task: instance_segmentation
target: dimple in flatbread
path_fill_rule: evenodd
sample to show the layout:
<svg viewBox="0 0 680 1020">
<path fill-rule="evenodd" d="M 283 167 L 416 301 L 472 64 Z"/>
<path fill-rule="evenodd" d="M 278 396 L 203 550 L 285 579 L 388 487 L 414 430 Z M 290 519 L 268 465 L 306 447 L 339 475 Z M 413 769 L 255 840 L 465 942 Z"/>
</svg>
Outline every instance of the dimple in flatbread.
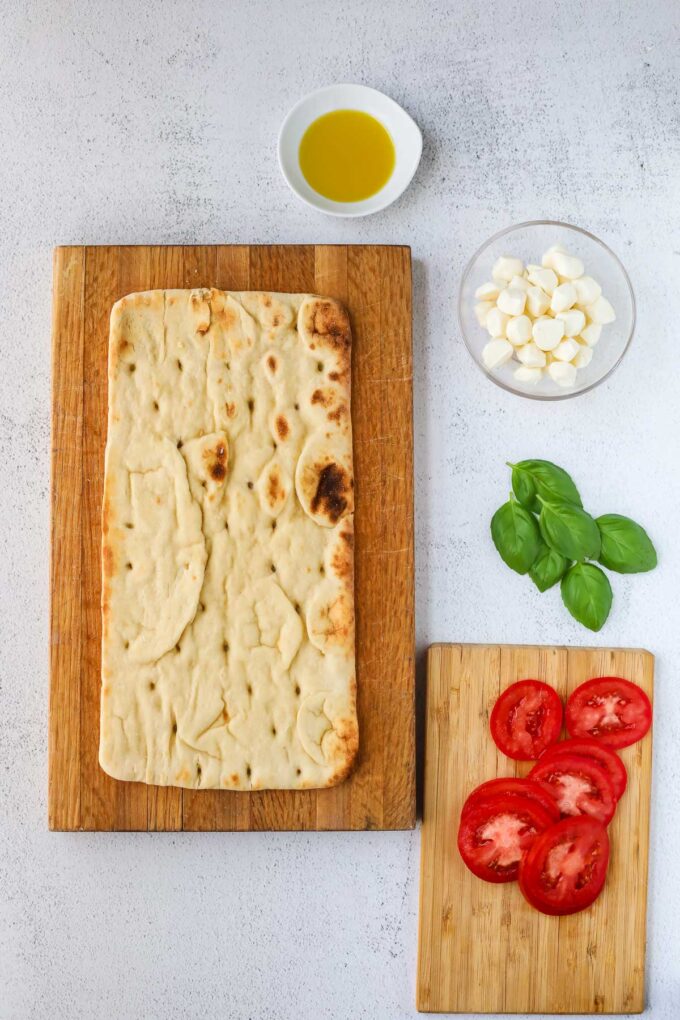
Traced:
<svg viewBox="0 0 680 1020">
<path fill-rule="evenodd" d="M 358 748 L 354 643 L 353 552 L 353 475 L 350 394 L 351 335 L 346 311 L 335 301 L 308 295 L 227 292 L 205 289 L 154 291 L 125 296 L 112 309 L 109 354 L 109 414 L 103 507 L 102 664 L 100 763 L 116 779 L 184 787 L 240 790 L 320 788 L 341 782 L 351 770 Z"/>
</svg>

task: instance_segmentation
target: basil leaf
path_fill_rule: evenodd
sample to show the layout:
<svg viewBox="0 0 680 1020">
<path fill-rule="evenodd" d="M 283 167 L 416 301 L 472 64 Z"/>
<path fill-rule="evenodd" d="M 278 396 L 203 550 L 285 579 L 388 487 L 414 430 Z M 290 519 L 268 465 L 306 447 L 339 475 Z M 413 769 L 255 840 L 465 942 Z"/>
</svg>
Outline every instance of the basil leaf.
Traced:
<svg viewBox="0 0 680 1020">
<path fill-rule="evenodd" d="M 569 565 L 569 561 L 558 552 L 543 544 L 541 550 L 529 571 L 529 575 L 539 590 L 544 592 L 555 585 L 563 576 Z"/>
<path fill-rule="evenodd" d="M 528 471 L 524 471 L 516 466 L 512 468 L 512 485 L 513 491 L 517 499 L 523 506 L 532 511 L 539 512 L 540 506 L 536 498 L 536 488 L 531 475 Z"/>
<path fill-rule="evenodd" d="M 657 564 L 657 557 L 655 549 L 645 530 L 630 518 L 615 514 L 607 514 L 596 519 L 601 536 L 601 549 L 598 559 L 608 569 L 621 573 L 634 573 L 652 570 Z"/>
<path fill-rule="evenodd" d="M 545 460 L 526 460 L 510 466 L 513 470 L 513 489 L 517 497 L 527 508 L 537 512 L 541 509 L 535 494 L 545 500 L 556 503 L 569 503 L 582 507 L 581 497 L 573 481 L 567 472 L 553 463 Z M 515 487 L 516 479 L 520 490 Z M 519 478 L 524 479 L 520 484 Z M 533 495 L 530 486 L 534 489 Z"/>
<path fill-rule="evenodd" d="M 540 551 L 541 543 L 538 525 L 533 515 L 512 498 L 495 512 L 491 522 L 491 533 L 494 544 L 505 563 L 513 570 L 520 574 L 526 574 Z"/>
<path fill-rule="evenodd" d="M 565 606 L 574 618 L 592 631 L 600 631 L 610 612 L 613 597 L 610 583 L 607 577 L 599 567 L 588 563 L 583 564 L 579 563 L 570 568 L 561 581 L 561 594 Z"/>
<path fill-rule="evenodd" d="M 599 529 L 595 521 L 586 511 L 572 504 L 558 504 L 543 502 L 539 520 L 541 533 L 545 541 L 550 547 L 570 560 L 582 561 L 588 559 L 597 559 L 600 552 L 601 542 Z"/>
</svg>

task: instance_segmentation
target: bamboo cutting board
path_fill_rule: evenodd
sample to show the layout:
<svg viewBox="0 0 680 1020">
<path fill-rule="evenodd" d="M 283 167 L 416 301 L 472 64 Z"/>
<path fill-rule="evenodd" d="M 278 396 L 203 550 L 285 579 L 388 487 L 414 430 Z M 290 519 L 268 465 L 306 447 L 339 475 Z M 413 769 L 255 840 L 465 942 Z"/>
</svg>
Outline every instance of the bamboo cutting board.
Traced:
<svg viewBox="0 0 680 1020">
<path fill-rule="evenodd" d="M 411 278 L 410 250 L 403 246 L 287 246 L 61 247 L 54 254 L 52 458 L 51 675 L 49 738 L 49 826 L 61 830 L 245 830 L 404 829 L 415 824 Z M 340 299 L 350 311 L 353 332 L 352 405 L 356 491 L 355 540 L 356 633 L 360 761 L 348 782 L 329 790 L 260 792 L 192 791 L 120 782 L 108 777 L 98 766 L 100 663 L 100 521 L 107 411 L 107 357 L 109 312 L 114 302 L 126 293 L 154 288 L 204 287 L 318 293 Z"/>
<path fill-rule="evenodd" d="M 635 1013 L 643 1010 L 646 900 L 652 741 L 650 735 L 620 753 L 628 771 L 628 786 L 610 826 L 611 856 L 605 888 L 593 906 L 582 913 L 560 918 L 542 915 L 526 904 L 516 883 L 490 885 L 473 876 L 462 863 L 455 841 L 462 802 L 477 784 L 499 775 L 526 775 L 532 763 L 515 763 L 498 751 L 489 734 L 489 714 L 500 692 L 517 679 L 531 677 L 551 683 L 563 697 L 585 680 L 598 675 L 618 675 L 636 682 L 652 697 L 653 656 L 643 650 L 516 646 L 436 645 L 429 649 L 428 664 L 424 817 L 422 839 L 417 1008 L 422 1012 L 539 1013 Z"/>
</svg>

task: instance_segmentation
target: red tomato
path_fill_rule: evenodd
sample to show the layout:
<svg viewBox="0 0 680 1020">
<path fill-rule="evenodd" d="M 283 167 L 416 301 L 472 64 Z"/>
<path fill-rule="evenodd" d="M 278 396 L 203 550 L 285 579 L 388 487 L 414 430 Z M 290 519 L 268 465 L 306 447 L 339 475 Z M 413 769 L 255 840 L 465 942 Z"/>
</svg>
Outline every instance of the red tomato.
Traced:
<svg viewBox="0 0 680 1020">
<path fill-rule="evenodd" d="M 518 760 L 536 760 L 548 746 L 558 740 L 562 725 L 562 703 L 554 689 L 547 684 L 538 680 L 526 679 L 514 683 L 501 694 L 492 711 L 490 723 L 492 737 L 499 749 L 509 757 Z"/>
<path fill-rule="evenodd" d="M 517 878 L 519 862 L 538 834 L 553 825 L 553 816 L 537 802 L 523 796 L 503 794 L 479 802 L 461 816 L 458 834 L 458 848 L 465 864 L 478 877 L 493 883 L 509 882 Z"/>
<path fill-rule="evenodd" d="M 552 788 L 545 784 L 535 780 L 526 778 L 504 777 L 490 780 L 481 784 L 472 791 L 464 803 L 461 814 L 463 816 L 472 808 L 483 801 L 500 794 L 509 794 L 526 797 L 540 804 L 556 822 L 560 817 L 560 812 L 555 800 Z"/>
<path fill-rule="evenodd" d="M 605 827 L 595 819 L 582 815 L 562 820 L 538 836 L 522 860 L 519 870 L 519 883 L 521 891 L 529 903 L 541 912 L 551 915 L 564 915 L 580 911 L 591 905 L 600 893 L 605 880 L 609 856 L 609 840 Z"/>
<path fill-rule="evenodd" d="M 618 801 L 626 789 L 627 781 L 627 774 L 625 766 L 616 753 L 595 739 L 586 737 L 565 740 L 548 748 L 538 760 L 542 763 L 548 759 L 552 760 L 563 755 L 576 755 L 593 759 L 596 763 L 608 773 L 613 789 L 614 797 Z"/>
<path fill-rule="evenodd" d="M 557 756 L 550 756 L 538 762 L 530 772 L 530 777 L 549 784 L 553 789 L 557 803 L 562 815 L 569 816 L 585 814 L 595 818 L 606 826 L 613 816 L 616 806 L 616 801 L 611 780 L 607 772 L 591 758 L 566 754 Z"/>
<path fill-rule="evenodd" d="M 639 686 L 622 678 L 612 677 L 601 677 L 589 680 L 579 686 L 569 697 L 566 708 L 566 723 L 569 734 L 574 737 L 591 737 L 612 748 L 623 748 L 641 739 L 651 726 L 652 710 L 649 698 Z"/>
</svg>

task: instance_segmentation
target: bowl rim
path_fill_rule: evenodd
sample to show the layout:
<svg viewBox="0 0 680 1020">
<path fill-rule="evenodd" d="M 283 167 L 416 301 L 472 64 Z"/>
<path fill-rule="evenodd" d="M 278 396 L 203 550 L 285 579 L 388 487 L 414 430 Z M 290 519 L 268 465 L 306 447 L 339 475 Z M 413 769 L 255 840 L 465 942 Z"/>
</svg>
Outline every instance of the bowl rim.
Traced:
<svg viewBox="0 0 680 1020">
<path fill-rule="evenodd" d="M 277 156 L 280 170 L 284 179 L 295 195 L 309 207 L 325 214 L 342 218 L 358 218 L 380 212 L 398 200 L 409 186 L 418 168 L 422 156 L 423 140 L 420 128 L 407 111 L 389 96 L 379 90 L 359 83 L 342 82 L 324 86 L 308 93 L 299 99 L 289 110 L 281 124 L 277 140 Z M 360 202 L 348 203 L 336 203 L 319 194 L 319 202 L 302 192 L 290 176 L 285 165 L 285 151 L 288 151 L 287 141 L 292 122 L 302 109 L 319 97 L 326 97 L 337 92 L 340 99 L 345 89 L 350 90 L 357 96 L 363 95 L 385 104 L 393 113 L 396 120 L 402 122 L 412 135 L 411 143 L 414 147 L 411 159 L 411 165 L 405 164 L 405 176 L 401 187 L 394 193 L 388 192 L 380 199 L 381 193 L 386 189 L 392 178 L 376 193 Z M 321 202 L 334 204 L 331 209 Z M 352 205 L 352 209 L 343 208 L 344 205 Z M 340 104 L 337 109 L 343 108 Z"/>
<path fill-rule="evenodd" d="M 621 260 L 609 246 L 592 232 L 566 221 L 546 219 L 524 221 L 505 228 L 492 235 L 477 249 L 465 265 L 460 281 L 458 303 L 458 320 L 464 343 L 475 364 L 484 375 L 503 390 L 516 396 L 539 401 L 557 401 L 575 398 L 591 391 L 610 377 L 619 366 L 630 346 L 635 332 L 637 312 L 635 296 L 629 276 Z M 518 389 L 513 387 L 486 370 L 471 347 L 463 321 L 463 291 L 477 261 L 483 252 L 494 243 L 508 234 L 521 229 L 545 226 L 554 226 L 586 236 L 610 255 L 620 270 L 629 294 L 631 305 L 631 322 L 628 337 L 617 359 L 604 375 L 588 385 L 575 391 L 552 394 L 542 394 Z"/>
</svg>

